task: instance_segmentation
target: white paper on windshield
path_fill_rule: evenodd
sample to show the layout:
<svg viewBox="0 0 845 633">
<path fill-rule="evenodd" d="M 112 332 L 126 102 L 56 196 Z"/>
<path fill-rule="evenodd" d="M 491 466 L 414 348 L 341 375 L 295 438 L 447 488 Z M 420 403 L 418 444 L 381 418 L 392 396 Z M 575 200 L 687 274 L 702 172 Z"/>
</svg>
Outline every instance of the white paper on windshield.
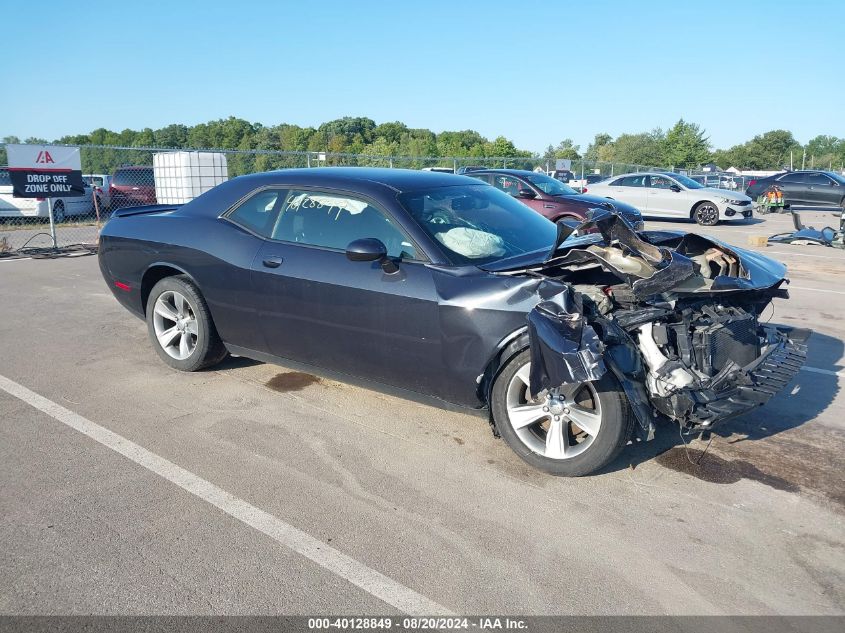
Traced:
<svg viewBox="0 0 845 633">
<path fill-rule="evenodd" d="M 364 202 L 339 196 L 306 193 L 302 193 L 289 200 L 287 204 L 287 210 L 297 211 L 307 209 L 318 209 L 323 210 L 330 214 L 335 213 L 335 220 L 340 214 L 344 210 L 354 215 L 362 212 L 368 205 Z"/>
</svg>

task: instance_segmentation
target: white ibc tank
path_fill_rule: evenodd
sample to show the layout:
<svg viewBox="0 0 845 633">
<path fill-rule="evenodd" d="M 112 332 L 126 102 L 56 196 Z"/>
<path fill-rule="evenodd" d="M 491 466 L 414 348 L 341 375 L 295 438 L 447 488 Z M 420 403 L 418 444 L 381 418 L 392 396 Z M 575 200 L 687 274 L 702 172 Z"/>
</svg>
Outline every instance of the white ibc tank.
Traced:
<svg viewBox="0 0 845 633">
<path fill-rule="evenodd" d="M 174 151 L 154 154 L 153 160 L 156 197 L 159 204 L 184 204 L 228 179 L 227 161 L 224 154 L 213 152 Z"/>
</svg>

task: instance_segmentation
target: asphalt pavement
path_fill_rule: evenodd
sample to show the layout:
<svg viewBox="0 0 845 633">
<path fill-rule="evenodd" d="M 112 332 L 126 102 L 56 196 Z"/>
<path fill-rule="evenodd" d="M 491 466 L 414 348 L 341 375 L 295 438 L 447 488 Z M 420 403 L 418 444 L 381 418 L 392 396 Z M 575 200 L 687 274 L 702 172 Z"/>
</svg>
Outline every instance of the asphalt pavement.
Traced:
<svg viewBox="0 0 845 633">
<path fill-rule="evenodd" d="M 819 247 L 780 246 L 759 249 L 789 264 L 792 299 L 776 301 L 771 321 L 813 328 L 807 368 L 767 406 L 728 424 L 711 438 L 684 445 L 675 427 L 660 427 L 656 441 L 629 447 L 603 474 L 577 479 L 558 479 L 532 470 L 491 434 L 485 417 L 444 409 L 281 367 L 233 357 L 213 370 L 191 374 L 175 372 L 161 363 L 148 342 L 145 325 L 118 305 L 100 277 L 95 257 L 0 261 L 0 563 L 0 614 L 366 614 L 440 610 L 461 613 L 566 614 L 843 614 L 845 610 L 845 421 L 842 385 L 845 329 L 845 252 Z M 749 236 L 787 230 L 787 216 L 770 216 L 754 222 L 702 230 L 742 246 Z M 679 228 L 677 223 L 649 222 L 651 228 Z"/>
</svg>

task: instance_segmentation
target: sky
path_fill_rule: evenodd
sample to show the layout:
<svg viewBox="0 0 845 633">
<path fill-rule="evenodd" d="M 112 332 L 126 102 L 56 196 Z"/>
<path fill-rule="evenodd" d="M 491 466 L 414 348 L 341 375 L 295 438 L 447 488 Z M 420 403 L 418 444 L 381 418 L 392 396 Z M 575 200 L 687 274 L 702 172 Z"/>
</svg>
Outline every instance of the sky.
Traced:
<svg viewBox="0 0 845 633">
<path fill-rule="evenodd" d="M 842 0 L 733 2 L 535 1 L 383 0 L 239 1 L 49 2 L 0 0 L 4 37 L 4 78 L 0 85 L 0 136 L 54 138 L 104 127 L 112 130 L 154 128 L 177 122 L 190 125 L 231 115 L 267 125 L 286 123 L 310 126 L 344 116 L 367 116 L 378 122 L 397 121 L 434 131 L 474 129 L 490 139 L 503 134 L 521 148 L 539 152 L 569 137 L 584 150 L 596 133 L 620 134 L 669 127 L 681 118 L 702 125 L 715 148 L 726 148 L 772 129 L 789 129 L 802 144 L 820 133 L 845 137 L 845 80 L 843 76 L 845 4 Z"/>
</svg>

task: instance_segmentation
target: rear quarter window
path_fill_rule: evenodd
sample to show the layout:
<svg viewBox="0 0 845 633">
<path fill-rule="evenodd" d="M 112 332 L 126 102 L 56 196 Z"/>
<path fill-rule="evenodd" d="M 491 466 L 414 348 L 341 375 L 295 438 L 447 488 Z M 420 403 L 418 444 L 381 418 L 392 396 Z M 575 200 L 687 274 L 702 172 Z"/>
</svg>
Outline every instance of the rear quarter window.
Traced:
<svg viewBox="0 0 845 633">
<path fill-rule="evenodd" d="M 11 181 L 8 169 L 0 169 L 0 186 L 11 186 Z"/>
</svg>

